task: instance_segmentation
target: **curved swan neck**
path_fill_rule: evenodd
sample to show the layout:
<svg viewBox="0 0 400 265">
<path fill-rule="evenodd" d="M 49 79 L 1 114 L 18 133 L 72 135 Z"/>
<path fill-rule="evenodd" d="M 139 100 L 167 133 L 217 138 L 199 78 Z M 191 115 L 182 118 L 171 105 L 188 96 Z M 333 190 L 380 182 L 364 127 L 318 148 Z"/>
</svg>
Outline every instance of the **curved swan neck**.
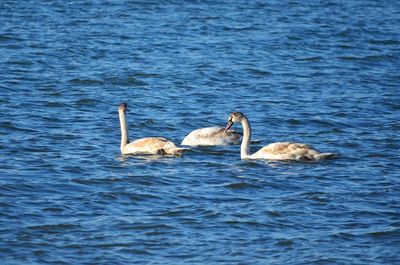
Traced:
<svg viewBox="0 0 400 265">
<path fill-rule="evenodd" d="M 128 136 L 128 130 L 126 122 L 126 119 L 124 111 L 119 111 L 120 126 L 121 130 L 121 153 L 123 149 L 126 145 L 127 145 L 129 141 Z"/>
<path fill-rule="evenodd" d="M 241 159 L 244 159 L 250 156 L 250 149 L 251 131 L 251 127 L 249 122 L 246 116 L 243 116 L 241 123 L 243 130 L 243 139 L 241 145 Z"/>
</svg>

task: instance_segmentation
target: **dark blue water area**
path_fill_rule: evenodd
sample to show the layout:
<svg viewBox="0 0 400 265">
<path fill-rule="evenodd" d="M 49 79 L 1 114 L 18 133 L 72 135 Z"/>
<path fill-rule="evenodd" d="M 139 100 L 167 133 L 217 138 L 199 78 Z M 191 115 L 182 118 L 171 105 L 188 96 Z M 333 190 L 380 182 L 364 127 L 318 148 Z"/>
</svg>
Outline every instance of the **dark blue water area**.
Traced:
<svg viewBox="0 0 400 265">
<path fill-rule="evenodd" d="M 17 1 L 1 0 L 0 6 L 0 264 L 400 264 L 400 1 L 49 1 Z M 120 156 L 119 102 L 128 102 L 127 120 L 131 139 L 152 136 L 164 136 L 179 144 L 187 133 L 200 127 L 225 126 L 230 111 L 241 111 L 247 115 L 252 125 L 253 137 L 262 141 L 252 146 L 252 153 L 270 142 L 293 141 L 309 144 L 321 151 L 338 153 L 337 158 L 314 163 L 240 160 L 240 146 L 201 147 L 190 150 L 182 157 Z"/>
</svg>

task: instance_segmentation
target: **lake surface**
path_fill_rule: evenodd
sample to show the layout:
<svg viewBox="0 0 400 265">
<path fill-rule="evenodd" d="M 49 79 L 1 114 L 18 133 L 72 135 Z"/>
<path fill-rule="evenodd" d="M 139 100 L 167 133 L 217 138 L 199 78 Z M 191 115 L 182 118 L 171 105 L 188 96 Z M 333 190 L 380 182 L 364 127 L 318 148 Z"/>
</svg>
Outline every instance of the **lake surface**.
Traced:
<svg viewBox="0 0 400 265">
<path fill-rule="evenodd" d="M 0 6 L 0 264 L 400 264 L 400 1 L 81 1 L 3 1 Z M 338 152 L 338 158 L 317 163 L 304 163 L 261 161 L 240 161 L 240 146 L 194 148 L 180 158 L 156 157 L 124 157 L 120 155 L 120 133 L 117 109 L 120 102 L 127 102 L 130 110 L 127 115 L 131 139 L 150 136 L 164 136 L 179 144 L 187 133 L 200 127 L 225 126 L 230 111 L 242 111 L 250 119 L 254 138 L 263 141 L 251 147 L 253 152 L 272 141 L 293 141 L 307 143 L 324 152 Z"/>
</svg>

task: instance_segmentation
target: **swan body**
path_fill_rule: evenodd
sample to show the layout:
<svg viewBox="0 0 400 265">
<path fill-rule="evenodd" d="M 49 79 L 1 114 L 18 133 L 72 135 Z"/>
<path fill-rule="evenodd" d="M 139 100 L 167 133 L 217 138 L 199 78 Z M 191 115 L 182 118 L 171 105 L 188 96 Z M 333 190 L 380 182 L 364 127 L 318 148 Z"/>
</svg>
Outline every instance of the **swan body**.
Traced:
<svg viewBox="0 0 400 265">
<path fill-rule="evenodd" d="M 126 118 L 127 104 L 122 102 L 119 107 L 119 116 L 121 132 L 121 141 L 120 150 L 123 155 L 129 154 L 136 155 L 181 155 L 185 151 L 189 149 L 185 148 L 180 148 L 176 146 L 173 142 L 167 139 L 160 137 L 150 137 L 138 139 L 129 143 L 128 130 L 126 122 Z"/>
<path fill-rule="evenodd" d="M 249 155 L 244 158 L 251 159 L 257 159 L 280 160 L 320 160 L 327 157 L 335 155 L 328 153 L 320 153 L 314 149 L 310 146 L 306 144 L 287 142 L 275 142 L 277 143 L 272 143 L 265 146 L 253 154 Z"/>
<path fill-rule="evenodd" d="M 197 129 L 189 133 L 183 140 L 181 145 L 192 146 L 208 146 L 229 145 L 239 141 L 242 135 L 233 130 L 229 130 L 225 132 L 225 128 L 221 127 L 207 127 L 203 128 Z"/>
<path fill-rule="evenodd" d="M 227 130 L 235 123 L 241 123 L 243 130 L 243 139 L 241 145 L 241 159 L 257 159 L 280 160 L 306 160 L 317 161 L 322 159 L 329 158 L 336 155 L 332 153 L 321 153 L 314 149 L 310 146 L 306 144 L 299 143 L 285 142 L 280 142 L 272 143 L 262 148 L 253 154 L 250 154 L 250 149 L 251 129 L 250 124 L 247 118 L 243 113 L 238 112 L 234 112 L 229 115 L 227 126 L 225 130 Z"/>
</svg>

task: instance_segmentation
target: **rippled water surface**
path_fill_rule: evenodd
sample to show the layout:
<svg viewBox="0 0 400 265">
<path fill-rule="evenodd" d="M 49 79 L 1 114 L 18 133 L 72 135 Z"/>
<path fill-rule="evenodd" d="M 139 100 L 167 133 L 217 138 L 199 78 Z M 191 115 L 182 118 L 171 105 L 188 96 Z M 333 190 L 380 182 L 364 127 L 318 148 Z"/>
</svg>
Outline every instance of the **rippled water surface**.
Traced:
<svg viewBox="0 0 400 265">
<path fill-rule="evenodd" d="M 400 122 L 400 5 L 398 1 L 87 1 L 16 1 L 2 0 L 0 4 L 0 256 L 2 264 L 367 264 L 400 264 Z M 336 159 L 315 163 L 299 163 L 260 161 L 240 161 L 239 146 L 195 148 L 180 158 L 144 157 L 122 157 L 119 150 L 120 134 L 117 109 L 120 102 L 127 102 L 131 111 L 127 113 L 131 138 L 164 136 L 178 143 L 193 129 L 210 126 L 224 126 L 230 111 L 242 111 L 249 117 L 255 138 L 263 141 L 253 146 L 253 151 L 268 143 L 278 141 L 294 141 L 307 143 L 322 151 L 340 153 Z"/>
</svg>

